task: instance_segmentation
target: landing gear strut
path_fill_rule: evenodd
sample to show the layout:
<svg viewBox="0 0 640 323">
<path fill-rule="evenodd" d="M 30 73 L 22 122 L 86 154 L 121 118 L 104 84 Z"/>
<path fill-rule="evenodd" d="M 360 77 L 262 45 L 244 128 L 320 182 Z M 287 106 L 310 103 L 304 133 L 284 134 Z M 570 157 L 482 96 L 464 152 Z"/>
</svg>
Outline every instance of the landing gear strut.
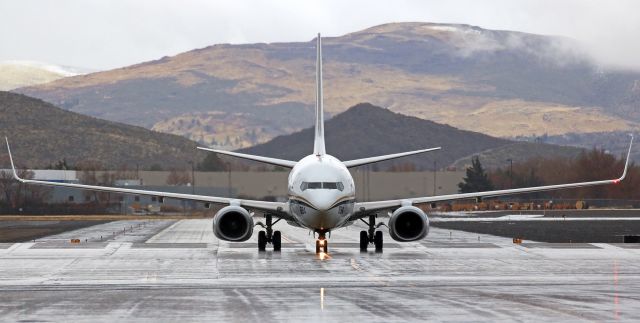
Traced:
<svg viewBox="0 0 640 323">
<path fill-rule="evenodd" d="M 319 232 L 319 236 L 317 240 L 316 241 L 316 254 L 319 254 L 321 251 L 325 253 L 328 253 L 328 241 L 326 238 L 325 232 Z"/>
<path fill-rule="evenodd" d="M 266 225 L 259 222 L 255 225 L 261 225 L 266 230 L 261 230 L 258 234 L 258 251 L 265 251 L 267 243 L 271 243 L 273 247 L 273 250 L 277 252 L 281 251 L 281 231 L 273 231 L 272 226 L 281 220 L 279 219 L 274 222 L 271 214 L 265 214 Z"/>
<path fill-rule="evenodd" d="M 376 229 L 385 224 L 381 222 L 376 225 L 375 221 L 377 216 L 374 214 L 370 214 L 368 222 L 362 219 L 361 220 L 368 226 L 368 230 L 360 232 L 360 252 L 366 252 L 369 244 L 373 243 L 375 247 L 375 252 L 382 252 L 383 248 L 383 235 L 382 231 L 376 231 Z"/>
</svg>

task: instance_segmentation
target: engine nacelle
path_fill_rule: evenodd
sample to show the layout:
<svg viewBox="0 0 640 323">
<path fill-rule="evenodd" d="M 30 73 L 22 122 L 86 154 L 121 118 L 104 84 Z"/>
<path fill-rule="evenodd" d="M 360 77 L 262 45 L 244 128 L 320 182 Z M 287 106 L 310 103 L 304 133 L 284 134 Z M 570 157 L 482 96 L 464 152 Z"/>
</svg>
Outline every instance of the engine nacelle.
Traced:
<svg viewBox="0 0 640 323">
<path fill-rule="evenodd" d="M 426 214 L 420 209 L 414 206 L 403 206 L 393 212 L 389 220 L 388 224 L 390 236 L 395 240 L 404 242 L 418 240 L 427 236 L 429 229 L 429 220 Z"/>
<path fill-rule="evenodd" d="M 216 213 L 213 219 L 213 232 L 215 236 L 222 240 L 228 241 L 239 242 L 246 241 L 252 236 L 254 224 L 253 219 L 247 210 L 238 206 L 226 206 Z"/>
</svg>

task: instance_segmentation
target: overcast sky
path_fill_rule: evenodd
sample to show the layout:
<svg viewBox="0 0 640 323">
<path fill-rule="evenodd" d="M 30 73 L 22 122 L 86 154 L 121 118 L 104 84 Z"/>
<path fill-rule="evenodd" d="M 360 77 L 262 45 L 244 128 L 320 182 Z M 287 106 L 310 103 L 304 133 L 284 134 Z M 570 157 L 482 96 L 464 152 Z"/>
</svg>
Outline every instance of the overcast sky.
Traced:
<svg viewBox="0 0 640 323">
<path fill-rule="evenodd" d="M 311 40 L 318 31 L 327 36 L 336 36 L 384 23 L 409 21 L 463 23 L 491 29 L 501 29 L 569 36 L 585 43 L 592 53 L 605 63 L 640 68 L 640 0 L 458 0 L 452 1 L 404 0 L 384 1 L 362 0 L 284 0 L 280 1 L 196 0 L 0 0 L 0 60 L 31 60 L 49 63 L 95 69 L 108 69 L 146 61 L 218 43 L 236 43 L 302 41 Z"/>
</svg>

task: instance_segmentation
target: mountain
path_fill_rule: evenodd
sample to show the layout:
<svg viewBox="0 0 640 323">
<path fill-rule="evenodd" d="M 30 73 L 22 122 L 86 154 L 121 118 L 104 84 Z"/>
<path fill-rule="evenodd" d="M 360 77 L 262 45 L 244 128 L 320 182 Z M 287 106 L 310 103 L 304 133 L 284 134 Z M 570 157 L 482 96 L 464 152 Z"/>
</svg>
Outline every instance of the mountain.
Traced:
<svg viewBox="0 0 640 323">
<path fill-rule="evenodd" d="M 560 145 L 568 145 L 590 149 L 602 149 L 616 156 L 626 156 L 629 146 L 629 136 L 630 132 L 616 131 L 614 132 L 592 133 L 570 133 L 562 135 L 550 136 L 546 136 L 535 139 L 549 144 Z M 631 152 L 631 159 L 635 161 L 640 161 L 640 149 L 638 149 L 637 143 L 640 136 L 640 132 L 634 132 L 635 142 L 634 147 Z M 517 138 L 521 140 L 526 138 Z"/>
<path fill-rule="evenodd" d="M 60 66 L 38 62 L 28 61 L 5 61 L 0 63 L 0 91 L 12 90 L 20 87 L 31 86 L 46 83 L 66 77 L 78 75 L 83 73 L 80 69 Z"/>
<path fill-rule="evenodd" d="M 155 132 L 141 127 L 122 124 L 98 119 L 63 110 L 41 100 L 14 93 L 0 91 L 0 135 L 9 137 L 14 156 L 19 165 L 35 168 L 53 164 L 64 158 L 72 165 L 85 160 L 96 160 L 106 167 L 114 169 L 126 165 L 130 170 L 138 166 L 143 169 L 156 164 L 164 168 L 174 167 L 187 168 L 187 163 L 192 160 L 200 162 L 206 155 L 196 150 L 196 143 L 180 136 Z M 8 167 L 6 149 L 2 148 L 0 152 L 4 166 Z"/>
<path fill-rule="evenodd" d="M 472 157 L 478 156 L 481 161 L 483 166 L 489 168 L 503 168 L 509 165 L 509 158 L 515 163 L 523 162 L 532 157 L 557 157 L 570 158 L 575 157 L 583 151 L 583 148 L 574 147 L 566 145 L 557 145 L 535 142 L 512 142 L 512 143 L 494 148 L 492 148 L 463 157 L 453 162 L 452 166 L 458 169 L 464 169 L 471 164 Z"/>
<path fill-rule="evenodd" d="M 466 166 L 464 158 L 479 154 L 484 165 L 488 167 L 504 166 L 505 159 L 512 158 L 517 162 L 535 156 L 574 156 L 581 152 L 578 148 L 510 141 L 470 131 L 460 130 L 450 126 L 400 114 L 363 102 L 336 116 L 325 122 L 326 149 L 328 153 L 342 160 L 347 160 L 441 146 L 442 150 L 377 164 L 382 170 L 394 164 L 412 163 L 422 169 L 432 169 L 434 160 L 440 169 L 452 165 L 462 168 Z M 266 143 L 239 150 L 246 153 L 281 158 L 291 160 L 297 160 L 312 153 L 314 132 L 312 127 L 296 133 L 277 137 Z"/>
<path fill-rule="evenodd" d="M 531 136 L 638 130 L 640 122 L 640 72 L 610 70 L 595 63 L 575 41 L 565 38 L 510 31 L 492 30 L 462 24 L 394 23 L 377 26 L 338 37 L 323 38 L 325 106 L 328 115 L 334 115 L 359 102 L 369 102 L 401 113 L 499 137 Z M 300 130 L 311 125 L 314 97 L 315 42 L 264 43 L 237 45 L 221 44 L 114 70 L 66 78 L 49 83 L 16 90 L 45 100 L 72 111 L 185 136 L 209 145 L 231 148 L 245 147 L 264 142 L 279 135 Z"/>
</svg>

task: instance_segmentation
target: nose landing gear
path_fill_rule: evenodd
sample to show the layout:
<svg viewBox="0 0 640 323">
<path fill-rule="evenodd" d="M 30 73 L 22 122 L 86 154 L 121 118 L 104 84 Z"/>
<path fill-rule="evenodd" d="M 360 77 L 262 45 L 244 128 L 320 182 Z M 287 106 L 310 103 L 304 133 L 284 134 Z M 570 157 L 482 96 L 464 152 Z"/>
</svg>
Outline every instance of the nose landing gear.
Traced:
<svg viewBox="0 0 640 323">
<path fill-rule="evenodd" d="M 317 240 L 316 241 L 316 254 L 320 254 L 321 252 L 328 253 L 328 241 L 326 238 L 325 232 L 319 232 L 319 236 Z"/>
<path fill-rule="evenodd" d="M 370 214 L 368 222 L 362 219 L 361 220 L 369 227 L 368 231 L 364 231 L 364 230 L 360 232 L 360 252 L 367 252 L 368 245 L 372 243 L 374 244 L 376 252 L 382 252 L 383 248 L 383 235 L 382 231 L 376 231 L 376 229 L 385 224 L 381 222 L 376 225 L 375 223 L 376 215 L 374 214 Z"/>
<path fill-rule="evenodd" d="M 266 250 L 266 244 L 271 243 L 275 252 L 281 252 L 281 231 L 273 231 L 272 226 L 281 220 L 279 219 L 274 222 L 272 220 L 272 215 L 266 213 L 265 218 L 266 225 L 259 222 L 255 225 L 261 226 L 266 229 L 261 231 L 258 234 L 258 249 L 261 253 Z"/>
</svg>

